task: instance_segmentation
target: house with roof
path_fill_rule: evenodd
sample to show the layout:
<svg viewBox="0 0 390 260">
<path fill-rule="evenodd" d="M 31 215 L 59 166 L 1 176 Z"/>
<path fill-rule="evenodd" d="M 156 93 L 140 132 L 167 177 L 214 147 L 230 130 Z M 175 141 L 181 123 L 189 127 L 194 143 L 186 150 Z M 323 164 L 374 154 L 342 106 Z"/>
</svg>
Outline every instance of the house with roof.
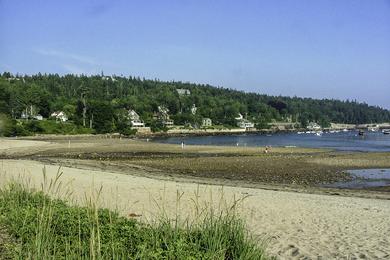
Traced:
<svg viewBox="0 0 390 260">
<path fill-rule="evenodd" d="M 67 116 L 65 113 L 66 112 L 60 111 L 56 111 L 52 113 L 51 116 L 51 117 L 56 119 L 56 121 L 59 121 L 64 122 L 68 121 L 68 117 Z"/>
<path fill-rule="evenodd" d="M 315 131 L 317 130 L 321 130 L 321 126 L 319 125 L 315 122 L 310 122 L 307 126 L 306 128 L 309 130 Z"/>
<path fill-rule="evenodd" d="M 158 106 L 158 112 L 155 116 L 157 117 L 157 120 L 161 121 L 164 126 L 173 126 L 174 123 L 172 119 L 170 119 L 169 113 L 169 109 L 164 106 L 160 105 L 162 106 Z"/>
<path fill-rule="evenodd" d="M 186 89 L 176 89 L 176 90 L 178 94 L 183 96 L 188 95 L 190 95 L 191 94 L 190 90 Z"/>
<path fill-rule="evenodd" d="M 34 105 L 29 105 L 22 111 L 21 115 L 21 119 L 30 119 L 43 120 L 43 116 L 39 114 L 38 113 L 38 108 Z"/>
<path fill-rule="evenodd" d="M 254 128 L 254 123 L 250 121 L 243 117 L 243 116 L 240 112 L 236 118 L 235 116 L 235 120 L 237 120 L 237 126 L 243 129 L 247 129 L 246 130 Z"/>
<path fill-rule="evenodd" d="M 212 125 L 212 120 L 209 118 L 203 118 L 202 121 L 202 127 L 211 127 Z"/>
<path fill-rule="evenodd" d="M 195 104 L 193 104 L 193 106 L 191 108 L 191 112 L 194 116 L 196 114 L 197 110 L 197 108 Z"/>
<path fill-rule="evenodd" d="M 145 126 L 144 122 L 140 119 L 140 117 L 136 111 L 132 109 L 129 109 L 128 112 L 128 117 L 131 123 L 132 127 L 137 128 L 141 127 L 145 127 Z"/>
</svg>

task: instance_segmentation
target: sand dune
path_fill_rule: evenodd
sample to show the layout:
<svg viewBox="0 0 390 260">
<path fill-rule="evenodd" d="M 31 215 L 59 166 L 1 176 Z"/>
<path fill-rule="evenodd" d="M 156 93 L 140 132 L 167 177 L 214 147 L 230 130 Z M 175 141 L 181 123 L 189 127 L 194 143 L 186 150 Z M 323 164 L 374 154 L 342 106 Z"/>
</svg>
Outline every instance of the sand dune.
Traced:
<svg viewBox="0 0 390 260">
<path fill-rule="evenodd" d="M 92 187 L 97 190 L 102 184 L 101 205 L 118 210 L 125 215 L 132 213 L 141 214 L 143 220 L 150 218 L 162 208 L 169 214 L 174 215 L 177 211 L 183 216 L 193 213 L 196 198 L 199 204 L 220 205 L 220 201 L 231 201 L 246 196 L 240 207 L 240 215 L 246 219 L 249 229 L 263 239 L 268 238 L 268 252 L 282 259 L 349 259 L 357 258 L 384 259 L 390 259 L 390 204 L 388 200 L 367 199 L 348 197 L 295 193 L 246 188 L 199 185 L 191 183 L 177 183 L 173 181 L 165 181 L 122 174 L 99 171 L 77 169 L 64 167 L 61 179 L 63 184 L 68 183 L 73 191 L 73 197 L 82 203 L 85 194 L 91 194 Z M 2 160 L 0 164 L 0 183 L 4 184 L 8 178 L 21 175 L 30 178 L 31 183 L 39 184 L 42 180 L 42 164 L 34 161 L 10 160 Z M 46 166 L 48 177 L 54 177 L 58 170 L 58 166 Z"/>
</svg>

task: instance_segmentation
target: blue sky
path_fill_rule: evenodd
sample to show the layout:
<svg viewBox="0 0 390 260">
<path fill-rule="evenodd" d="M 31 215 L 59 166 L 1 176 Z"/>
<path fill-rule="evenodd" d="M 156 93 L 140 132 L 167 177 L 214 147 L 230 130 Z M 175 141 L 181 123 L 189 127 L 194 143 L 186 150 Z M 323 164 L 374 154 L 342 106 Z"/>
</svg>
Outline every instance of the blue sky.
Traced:
<svg viewBox="0 0 390 260">
<path fill-rule="evenodd" d="M 105 74 L 131 75 L 155 79 L 197 82 L 268 94 L 324 98 L 355 99 L 390 109 L 390 0 L 319 0 L 219 1 L 215 0 L 139 1 L 112 1 L 65 0 L 61 1 L 9 0 L 0 0 L 0 71 L 27 74 L 40 73 L 73 73 L 96 74 L 103 70 Z"/>
</svg>

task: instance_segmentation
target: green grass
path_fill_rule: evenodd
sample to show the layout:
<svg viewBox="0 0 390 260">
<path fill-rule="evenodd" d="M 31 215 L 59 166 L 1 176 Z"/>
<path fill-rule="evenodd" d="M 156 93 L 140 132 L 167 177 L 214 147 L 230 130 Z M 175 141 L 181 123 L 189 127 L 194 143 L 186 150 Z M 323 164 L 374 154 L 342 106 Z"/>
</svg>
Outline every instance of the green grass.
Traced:
<svg viewBox="0 0 390 260">
<path fill-rule="evenodd" d="M 197 221 L 178 221 L 178 219 L 170 219 L 163 214 L 152 223 L 145 223 L 129 218 L 122 217 L 118 213 L 105 209 L 97 208 L 94 199 L 89 199 L 86 207 L 75 206 L 62 200 L 51 198 L 47 194 L 58 193 L 61 188 L 57 183 L 58 178 L 48 185 L 44 185 L 40 190 L 34 190 L 25 185 L 14 182 L 0 190 L 0 226 L 4 226 L 14 242 L 11 246 L 7 246 L 9 253 L 13 258 L 22 259 L 267 259 L 262 246 L 249 235 L 245 228 L 245 224 L 236 214 L 233 207 L 218 214 L 212 210 L 204 211 L 196 217 Z"/>
<path fill-rule="evenodd" d="M 38 121 L 34 120 L 30 120 L 28 121 L 24 121 L 22 122 L 22 126 L 28 131 L 32 133 L 55 134 L 90 134 L 92 130 L 88 128 L 84 128 L 81 126 L 76 125 L 72 122 L 68 121 L 69 122 L 63 122 L 52 120 L 46 120 Z"/>
</svg>

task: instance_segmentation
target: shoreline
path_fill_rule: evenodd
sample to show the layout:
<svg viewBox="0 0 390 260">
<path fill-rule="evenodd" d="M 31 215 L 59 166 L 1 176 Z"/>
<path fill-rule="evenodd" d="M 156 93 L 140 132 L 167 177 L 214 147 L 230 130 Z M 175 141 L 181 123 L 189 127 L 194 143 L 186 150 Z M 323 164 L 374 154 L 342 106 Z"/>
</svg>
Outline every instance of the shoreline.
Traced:
<svg viewBox="0 0 390 260">
<path fill-rule="evenodd" d="M 390 123 L 370 124 L 362 124 L 358 125 L 348 124 L 334 124 L 330 127 L 321 129 L 311 130 L 304 128 L 295 128 L 289 129 L 285 128 L 285 123 L 275 123 L 270 125 L 270 128 L 266 129 L 252 129 L 232 128 L 214 129 L 216 128 L 188 129 L 183 129 L 171 128 L 164 132 L 156 132 L 140 131 L 132 136 L 124 136 L 118 133 L 94 134 L 71 134 L 67 135 L 55 134 L 37 134 L 30 136 L 21 136 L 11 137 L 9 138 L 22 139 L 40 139 L 61 137 L 78 138 L 88 138 L 92 137 L 101 138 L 162 138 L 176 137 L 219 136 L 244 135 L 260 135 L 267 134 L 290 133 L 296 133 L 310 131 L 323 131 L 323 132 L 348 130 L 349 131 L 356 131 L 368 128 L 373 125 L 377 125 L 379 130 L 390 128 Z"/>
</svg>

